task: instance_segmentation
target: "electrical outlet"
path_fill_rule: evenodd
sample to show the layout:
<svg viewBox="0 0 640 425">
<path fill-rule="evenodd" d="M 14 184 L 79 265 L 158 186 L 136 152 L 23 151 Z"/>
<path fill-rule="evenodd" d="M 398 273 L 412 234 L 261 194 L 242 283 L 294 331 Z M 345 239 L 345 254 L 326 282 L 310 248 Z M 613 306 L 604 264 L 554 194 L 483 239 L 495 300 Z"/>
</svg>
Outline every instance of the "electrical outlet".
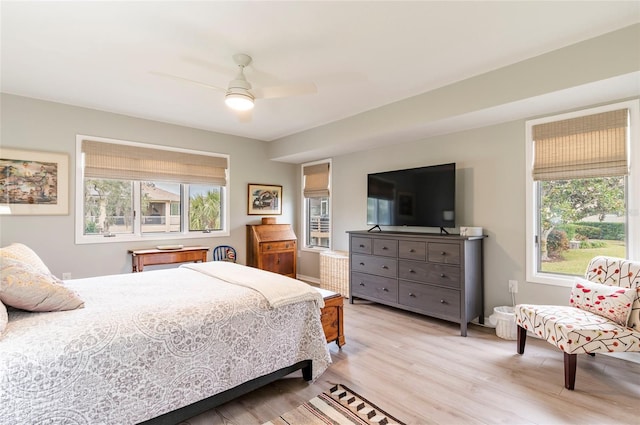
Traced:
<svg viewBox="0 0 640 425">
<path fill-rule="evenodd" d="M 509 292 L 512 293 L 517 293 L 518 291 L 518 281 L 516 280 L 509 280 Z"/>
<path fill-rule="evenodd" d="M 66 272 L 62 273 L 62 278 L 63 280 L 67 280 L 72 278 L 72 276 L 71 272 Z"/>
</svg>

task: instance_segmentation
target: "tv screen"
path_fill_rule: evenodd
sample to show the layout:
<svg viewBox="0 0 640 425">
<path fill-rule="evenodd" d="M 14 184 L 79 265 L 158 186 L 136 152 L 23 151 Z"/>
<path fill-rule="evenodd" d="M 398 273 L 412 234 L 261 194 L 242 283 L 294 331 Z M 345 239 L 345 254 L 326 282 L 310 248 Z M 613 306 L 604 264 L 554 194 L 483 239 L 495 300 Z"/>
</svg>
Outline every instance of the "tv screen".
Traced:
<svg viewBox="0 0 640 425">
<path fill-rule="evenodd" d="M 400 226 L 410 226 L 450 228 L 455 227 L 455 163 L 437 165 L 368 174 L 367 205 L 367 224 L 373 225 Z"/>
</svg>

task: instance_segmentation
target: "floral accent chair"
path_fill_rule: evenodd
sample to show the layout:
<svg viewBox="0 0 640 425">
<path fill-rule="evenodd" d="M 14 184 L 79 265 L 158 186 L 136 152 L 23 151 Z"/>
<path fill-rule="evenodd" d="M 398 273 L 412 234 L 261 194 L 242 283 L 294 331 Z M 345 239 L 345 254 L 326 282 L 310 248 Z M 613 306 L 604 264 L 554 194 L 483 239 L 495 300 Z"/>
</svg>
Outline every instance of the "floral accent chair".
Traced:
<svg viewBox="0 0 640 425">
<path fill-rule="evenodd" d="M 604 256 L 596 256 L 590 261 L 585 274 L 586 279 L 576 278 L 571 294 L 568 306 L 538 305 L 518 304 L 515 309 L 515 319 L 518 326 L 517 341 L 517 352 L 523 355 L 528 331 L 554 345 L 564 352 L 565 389 L 573 390 L 575 385 L 577 358 L 577 354 L 590 354 L 613 352 L 640 352 L 640 262 Z"/>
</svg>

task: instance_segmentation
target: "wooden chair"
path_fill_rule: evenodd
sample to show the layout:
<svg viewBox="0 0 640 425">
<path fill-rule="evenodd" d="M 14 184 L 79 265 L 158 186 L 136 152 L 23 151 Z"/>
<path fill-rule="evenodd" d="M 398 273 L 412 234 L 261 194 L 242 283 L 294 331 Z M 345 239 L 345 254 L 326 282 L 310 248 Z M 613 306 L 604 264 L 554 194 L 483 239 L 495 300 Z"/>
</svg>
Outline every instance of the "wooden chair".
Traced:
<svg viewBox="0 0 640 425">
<path fill-rule="evenodd" d="M 214 248 L 212 253 L 213 261 L 223 261 L 236 262 L 236 251 L 233 247 L 226 245 L 221 245 Z"/>
</svg>

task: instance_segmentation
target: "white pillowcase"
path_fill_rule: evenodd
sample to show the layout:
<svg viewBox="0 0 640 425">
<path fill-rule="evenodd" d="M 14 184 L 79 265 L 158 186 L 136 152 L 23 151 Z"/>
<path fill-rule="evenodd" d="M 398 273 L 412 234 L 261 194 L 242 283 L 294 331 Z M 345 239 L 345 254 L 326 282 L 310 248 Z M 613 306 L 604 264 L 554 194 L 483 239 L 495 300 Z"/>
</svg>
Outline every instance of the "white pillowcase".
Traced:
<svg viewBox="0 0 640 425">
<path fill-rule="evenodd" d="M 584 279 L 577 278 L 575 282 L 571 293 L 570 300 L 571 305 L 580 309 L 588 311 L 606 318 L 613 321 L 622 326 L 628 326 L 628 321 L 635 298 L 638 290 L 635 288 L 626 288 L 610 285 L 601 284 Z"/>
<path fill-rule="evenodd" d="M 10 258 L 3 258 L 1 266 L 0 295 L 0 301 L 9 306 L 24 310 L 41 312 L 52 311 L 70 310 L 82 307 L 84 303 L 75 292 L 64 286 L 62 281 L 50 274 L 44 272 L 29 264 Z"/>
</svg>

